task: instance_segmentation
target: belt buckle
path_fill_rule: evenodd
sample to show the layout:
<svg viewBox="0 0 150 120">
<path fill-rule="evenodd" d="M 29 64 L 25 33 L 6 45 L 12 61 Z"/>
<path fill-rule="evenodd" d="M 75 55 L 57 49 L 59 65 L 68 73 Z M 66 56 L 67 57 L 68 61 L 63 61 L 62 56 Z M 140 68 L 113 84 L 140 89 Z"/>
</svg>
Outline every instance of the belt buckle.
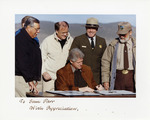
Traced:
<svg viewBox="0 0 150 120">
<path fill-rule="evenodd" d="M 128 74 L 129 71 L 127 70 L 122 70 L 122 74 Z"/>
</svg>

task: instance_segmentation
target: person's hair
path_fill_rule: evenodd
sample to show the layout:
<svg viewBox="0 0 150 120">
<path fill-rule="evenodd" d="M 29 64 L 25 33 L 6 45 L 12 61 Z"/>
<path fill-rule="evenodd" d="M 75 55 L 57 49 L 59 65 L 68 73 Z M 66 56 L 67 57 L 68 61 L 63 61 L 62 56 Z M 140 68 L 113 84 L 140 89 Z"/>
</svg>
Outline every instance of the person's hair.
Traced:
<svg viewBox="0 0 150 120">
<path fill-rule="evenodd" d="M 69 24 L 65 21 L 61 21 L 63 22 L 56 22 L 54 25 L 55 31 L 58 31 L 60 28 L 60 26 L 67 27 L 69 28 Z M 62 23 L 64 24 L 61 24 Z"/>
<path fill-rule="evenodd" d="M 69 53 L 68 60 L 70 60 L 74 62 L 77 61 L 78 58 L 84 58 L 84 54 L 81 50 L 77 48 L 73 48 Z"/>
<path fill-rule="evenodd" d="M 26 20 L 30 17 L 33 17 L 31 16 L 26 16 L 22 18 L 21 22 L 21 26 L 24 27 L 23 24 L 25 24 Z"/>
<path fill-rule="evenodd" d="M 25 29 L 28 25 L 29 26 L 33 27 L 34 25 L 34 23 L 39 23 L 41 22 L 37 19 L 33 17 L 29 17 L 26 21 L 24 27 Z"/>
</svg>

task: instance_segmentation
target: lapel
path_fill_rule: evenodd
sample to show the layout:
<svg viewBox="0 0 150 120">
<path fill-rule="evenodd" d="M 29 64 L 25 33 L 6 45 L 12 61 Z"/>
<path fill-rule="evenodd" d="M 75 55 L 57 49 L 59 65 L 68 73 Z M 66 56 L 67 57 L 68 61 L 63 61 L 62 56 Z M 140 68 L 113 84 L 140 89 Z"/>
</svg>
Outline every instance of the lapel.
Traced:
<svg viewBox="0 0 150 120">
<path fill-rule="evenodd" d="M 91 45 L 88 38 L 86 34 L 84 34 L 83 39 L 83 43 L 88 47 L 86 48 L 90 48 L 91 50 Z"/>
<path fill-rule="evenodd" d="M 86 34 L 84 34 L 83 39 L 83 44 L 87 46 L 87 48 L 89 51 L 90 52 L 94 52 L 97 46 L 98 41 L 97 40 L 97 35 L 96 38 L 95 48 L 93 49 L 91 48 L 91 44 Z"/>
<path fill-rule="evenodd" d="M 97 34 L 96 37 L 95 49 L 98 49 L 103 47 L 102 44 L 101 40 L 97 37 Z"/>
<path fill-rule="evenodd" d="M 74 74 L 71 67 L 71 66 L 70 62 L 68 65 L 67 63 L 67 70 L 65 70 L 69 72 L 67 74 L 69 75 L 68 79 L 69 77 L 68 81 L 69 85 L 73 85 L 74 87 Z M 91 76 L 88 75 L 87 77 L 87 73 L 86 70 L 87 70 L 85 66 L 83 64 L 81 71 L 82 71 L 81 74 L 84 80 L 86 81 L 88 86 L 91 86 L 91 81 L 90 83 L 91 79 Z"/>
<path fill-rule="evenodd" d="M 99 47 L 100 44 L 101 46 L 101 42 L 102 41 L 98 40 L 97 34 L 96 37 L 95 48 Z"/>
<path fill-rule="evenodd" d="M 69 62 L 66 67 L 67 67 L 66 73 L 68 70 L 68 72 L 69 78 L 68 76 L 69 80 L 68 78 L 68 83 L 74 84 L 74 74 L 72 70 L 71 65 Z"/>
<path fill-rule="evenodd" d="M 83 64 L 82 69 L 82 70 L 81 74 L 84 80 L 87 82 L 88 86 L 90 85 L 90 78 L 87 78 L 87 74 L 85 69 Z"/>
</svg>

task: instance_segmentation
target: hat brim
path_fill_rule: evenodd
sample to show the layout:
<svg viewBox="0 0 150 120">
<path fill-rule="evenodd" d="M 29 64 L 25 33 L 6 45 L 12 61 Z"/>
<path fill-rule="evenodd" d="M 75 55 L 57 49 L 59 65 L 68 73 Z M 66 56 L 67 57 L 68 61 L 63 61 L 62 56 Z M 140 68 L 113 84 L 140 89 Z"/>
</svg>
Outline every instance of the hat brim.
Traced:
<svg viewBox="0 0 150 120">
<path fill-rule="evenodd" d="M 118 29 L 117 34 L 126 34 L 130 31 L 124 30 L 119 30 Z"/>
<path fill-rule="evenodd" d="M 99 25 L 91 24 L 86 24 L 85 27 L 95 28 L 99 28 Z"/>
</svg>

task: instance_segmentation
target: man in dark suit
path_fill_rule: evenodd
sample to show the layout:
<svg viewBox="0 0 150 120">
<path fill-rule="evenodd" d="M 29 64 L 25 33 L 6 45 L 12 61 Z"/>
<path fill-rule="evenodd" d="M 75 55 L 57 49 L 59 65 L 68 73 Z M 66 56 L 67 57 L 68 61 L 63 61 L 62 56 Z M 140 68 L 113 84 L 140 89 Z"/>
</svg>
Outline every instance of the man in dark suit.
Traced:
<svg viewBox="0 0 150 120">
<path fill-rule="evenodd" d="M 97 32 L 99 27 L 98 20 L 95 18 L 91 18 L 87 19 L 85 27 L 86 29 L 86 33 L 82 35 L 75 37 L 75 38 L 72 44 L 71 49 L 74 48 L 79 48 L 85 55 L 83 62 L 83 64 L 85 64 L 91 67 L 94 77 L 94 81 L 95 80 L 97 84 L 101 83 L 101 58 L 106 48 L 106 43 L 105 39 L 100 37 L 96 35 Z"/>
<path fill-rule="evenodd" d="M 83 60 L 84 54 L 77 48 L 75 48 L 70 51 L 68 59 L 70 63 L 69 63 L 64 67 L 58 70 L 57 73 L 56 86 L 56 90 L 64 90 L 62 91 L 69 90 L 75 90 L 85 92 L 85 91 L 92 92 L 94 91 L 94 89 L 100 90 L 104 90 L 103 89 L 102 85 L 98 85 L 94 80 L 93 78 L 93 74 L 90 67 L 86 65 L 83 65 Z"/>
</svg>

